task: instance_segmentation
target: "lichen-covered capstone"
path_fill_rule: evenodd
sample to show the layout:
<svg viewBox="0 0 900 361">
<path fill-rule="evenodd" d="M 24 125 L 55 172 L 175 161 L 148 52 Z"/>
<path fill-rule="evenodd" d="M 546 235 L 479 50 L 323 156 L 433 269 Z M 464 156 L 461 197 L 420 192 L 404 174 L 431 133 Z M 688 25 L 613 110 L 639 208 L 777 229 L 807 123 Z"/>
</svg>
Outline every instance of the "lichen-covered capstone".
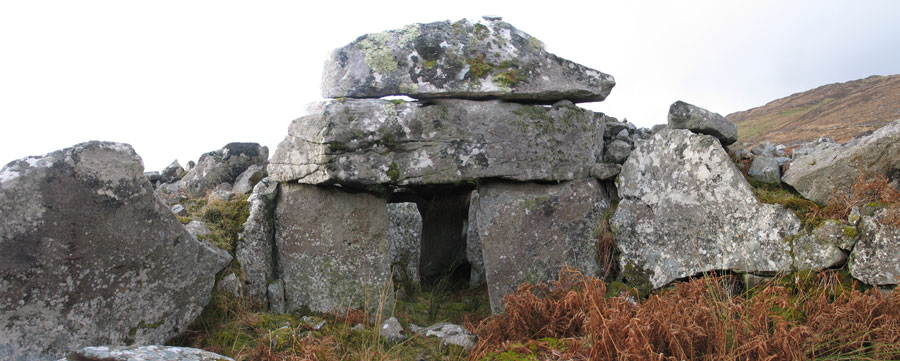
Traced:
<svg viewBox="0 0 900 361">
<path fill-rule="evenodd" d="M 384 311 L 389 315 L 393 302 L 393 288 L 391 280 L 391 259 L 387 235 L 388 227 L 387 201 L 366 193 L 350 193 L 339 190 L 335 187 L 322 187 L 304 184 L 281 183 L 276 200 L 275 219 L 275 241 L 277 252 L 277 263 L 284 286 L 286 308 L 288 312 L 306 308 L 316 312 L 344 311 L 348 308 L 379 305 L 380 300 L 384 302 Z"/>
<path fill-rule="evenodd" d="M 649 140 L 639 143 L 623 166 L 616 182 L 621 200 L 611 222 L 621 254 L 620 265 L 627 277 L 647 279 L 627 279 L 632 283 L 649 282 L 655 289 L 677 279 L 712 270 L 738 270 L 744 272 L 773 272 L 790 270 L 792 266 L 790 243 L 787 238 L 798 233 L 801 223 L 792 213 L 776 205 L 762 204 L 757 200 L 746 181 L 717 140 L 711 136 L 694 134 L 686 130 L 667 129 L 653 135 Z"/>
<path fill-rule="evenodd" d="M 492 310 L 497 313 L 503 309 L 502 300 L 503 296 L 514 291 L 521 283 L 545 281 L 556 279 L 559 270 L 567 264 L 587 275 L 596 276 L 599 270 L 597 262 L 598 239 L 604 217 L 610 205 L 609 198 L 604 187 L 593 177 L 551 185 L 531 183 L 487 183 L 479 186 L 476 215 L 477 229 L 482 245 L 484 267 Z"/>
<path fill-rule="evenodd" d="M 245 281 L 249 296 L 261 300 L 265 299 L 267 286 L 274 278 L 275 267 L 273 258 L 274 240 L 274 210 L 278 184 L 265 178 L 255 185 L 248 201 L 250 205 L 249 215 L 244 224 L 243 230 L 236 245 L 236 257 L 245 276 Z"/>
<path fill-rule="evenodd" d="M 670 106 L 668 117 L 668 129 L 686 129 L 699 134 L 704 134 L 713 136 L 720 140 L 724 147 L 737 141 L 737 126 L 722 115 L 710 111 L 682 101 L 677 101 Z"/>
<path fill-rule="evenodd" d="M 882 220 L 889 215 L 890 210 L 883 209 L 871 216 L 863 216 L 860 222 L 860 239 L 856 244 L 849 258 L 848 267 L 852 276 L 865 283 L 872 285 L 895 285 L 900 283 L 900 228 L 882 224 Z"/>
<path fill-rule="evenodd" d="M 280 182 L 296 181 L 309 184 L 340 184 L 348 186 L 450 184 L 486 178 L 500 178 L 521 181 L 541 180 L 546 181 L 569 180 L 588 176 L 592 165 L 602 160 L 604 124 L 603 115 L 571 105 L 560 105 L 549 107 L 491 101 L 441 100 L 425 103 L 367 99 L 363 100 L 341 100 L 322 103 L 309 115 L 294 121 L 285 140 L 280 143 L 268 166 L 269 177 Z"/>
<path fill-rule="evenodd" d="M 896 178 L 900 176 L 900 118 L 872 133 L 844 146 L 836 146 L 820 149 L 808 155 L 794 159 L 781 180 L 793 187 L 806 198 L 821 204 L 827 203 L 833 194 L 833 190 L 847 193 L 858 177 L 865 172 Z"/>
<path fill-rule="evenodd" d="M 579 102 L 604 100 L 616 83 L 612 76 L 556 56 L 546 51 L 540 41 L 505 22 L 488 20 L 476 22 L 461 19 L 453 24 L 449 21 L 410 25 L 401 29 L 365 35 L 345 46 L 334 51 L 326 63 L 323 75 L 322 89 L 325 97 L 375 98 L 392 95 L 407 95 L 414 98 L 436 98 L 481 99 L 494 98 L 550 104 L 560 100 Z"/>
<path fill-rule="evenodd" d="M 144 175 L 142 162 L 129 145 L 104 142 L 87 142 L 39 157 L 30 157 L 12 162 L 0 170 L 0 326 L 0 360 L 54 360 L 79 347 L 98 344 L 119 345 L 143 345 L 164 342 L 186 329 L 208 302 L 218 272 L 232 260 L 226 252 L 191 236 L 166 206 L 154 196 L 150 183 Z"/>
</svg>

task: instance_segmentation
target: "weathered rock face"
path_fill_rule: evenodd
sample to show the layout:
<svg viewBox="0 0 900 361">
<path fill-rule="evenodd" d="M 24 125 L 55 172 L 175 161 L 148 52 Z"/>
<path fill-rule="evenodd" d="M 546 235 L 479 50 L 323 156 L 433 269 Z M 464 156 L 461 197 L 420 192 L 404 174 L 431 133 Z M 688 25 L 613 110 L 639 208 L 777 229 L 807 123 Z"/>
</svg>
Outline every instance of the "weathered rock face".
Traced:
<svg viewBox="0 0 900 361">
<path fill-rule="evenodd" d="M 780 166 L 775 158 L 762 155 L 754 157 L 747 175 L 760 182 L 775 184 L 781 183 L 781 170 Z"/>
<path fill-rule="evenodd" d="M 409 202 L 393 203 L 387 205 L 387 211 L 389 224 L 388 233 L 392 266 L 394 270 L 394 279 L 399 279 L 411 284 L 419 284 L 419 261 L 422 242 L 422 217 L 415 203 Z"/>
<path fill-rule="evenodd" d="M 790 240 L 793 258 L 792 259 L 792 268 L 799 270 L 820 270 L 836 266 L 844 263 L 847 258 L 846 254 L 836 245 L 828 241 L 824 240 L 815 233 L 809 233 L 803 232 L 798 236 Z"/>
<path fill-rule="evenodd" d="M 191 236 L 166 206 L 157 199 L 143 173 L 142 162 L 129 145 L 90 141 L 40 157 L 30 157 L 10 163 L 0 171 L 0 259 L 0 360 L 47 360 L 62 357 L 65 352 L 91 344 L 143 344 L 162 343 L 187 328 L 208 302 L 217 272 L 227 265 L 231 258 L 227 253 Z"/>
<path fill-rule="evenodd" d="M 236 246 L 236 256 L 244 273 L 247 291 L 250 296 L 259 299 L 264 299 L 268 283 L 274 279 L 274 252 L 273 248 L 275 231 L 274 226 L 274 217 L 275 201 L 278 184 L 264 177 L 254 188 L 248 200 L 250 204 L 250 212 Z"/>
<path fill-rule="evenodd" d="M 152 345 L 150 346 L 133 347 L 109 346 L 85 347 L 68 355 L 66 358 L 59 361 L 232 361 L 234 359 L 204 350 L 194 348 L 167 346 Z"/>
<path fill-rule="evenodd" d="M 588 275 L 595 275 L 599 270 L 597 263 L 598 238 L 602 220 L 609 207 L 609 200 L 604 188 L 593 177 L 554 185 L 543 185 L 531 183 L 488 183 L 480 186 L 477 207 L 477 229 L 481 240 L 485 270 L 492 310 L 498 313 L 502 308 L 502 298 L 523 282 L 534 282 L 555 279 L 563 265 L 567 264 Z"/>
<path fill-rule="evenodd" d="M 478 99 L 495 98 L 551 104 L 564 99 L 576 102 L 604 100 L 615 84 L 614 77 L 561 58 L 547 52 L 540 41 L 502 21 L 473 22 L 462 20 L 454 23 L 448 21 L 410 25 L 398 30 L 365 35 L 344 47 L 334 51 L 325 66 L 322 88 L 324 97 L 375 98 L 391 95 L 407 95 L 414 98 L 450 97 L 464 99 Z"/>
<path fill-rule="evenodd" d="M 482 245 L 477 226 L 477 211 L 479 208 L 479 195 L 477 189 L 470 194 L 468 214 L 466 228 L 466 258 L 470 265 L 470 279 L 469 284 L 471 288 L 476 288 L 485 283 L 484 264 L 482 252 Z"/>
<path fill-rule="evenodd" d="M 322 312 L 343 310 L 349 307 L 362 307 L 368 300 L 370 305 L 377 305 L 382 296 L 387 303 L 385 307 L 389 314 L 393 298 L 391 278 L 391 260 L 387 235 L 388 227 L 387 204 L 385 200 L 365 193 L 352 194 L 332 188 L 301 184 L 281 183 L 276 200 L 275 219 L 275 241 L 277 252 L 277 262 L 284 285 L 286 312 L 308 307 L 311 311 Z"/>
<path fill-rule="evenodd" d="M 879 221 L 888 214 L 889 210 L 881 210 L 873 216 L 863 216 L 859 225 L 861 236 L 851 253 L 848 266 L 851 274 L 854 278 L 871 285 L 896 285 L 900 280 L 900 234 L 900 228 L 882 225 Z"/>
<path fill-rule="evenodd" d="M 823 148 L 806 156 L 794 159 L 790 167 L 783 176 L 783 181 L 793 187 L 806 198 L 821 204 L 827 203 L 831 196 L 833 187 L 840 192 L 847 192 L 862 171 L 885 175 L 894 179 L 900 179 L 900 119 L 877 130 L 872 134 L 861 138 L 850 146 Z"/>
<path fill-rule="evenodd" d="M 161 179 L 163 182 L 170 183 L 179 180 L 184 175 L 185 171 L 182 167 L 177 160 L 175 160 L 162 170 L 161 175 Z"/>
<path fill-rule="evenodd" d="M 547 107 L 490 101 L 444 100 L 431 104 L 370 99 L 334 101 L 324 103 L 310 115 L 294 121 L 289 130 L 289 135 L 278 147 L 268 167 L 269 177 L 280 182 L 297 181 L 310 184 L 385 185 L 453 184 L 483 178 L 499 178 L 524 181 L 541 180 L 570 180 L 588 176 L 590 167 L 602 159 L 604 124 L 602 115 L 573 106 Z"/>
<path fill-rule="evenodd" d="M 617 179 L 618 190 L 621 200 L 611 222 L 621 254 L 620 265 L 628 282 L 639 282 L 643 277 L 656 289 L 676 279 L 711 270 L 731 269 L 749 272 L 773 272 L 791 269 L 790 245 L 784 239 L 799 232 L 800 221 L 791 213 L 778 206 L 759 203 L 746 181 L 715 138 L 682 130 L 662 130 L 645 142 L 640 143 L 624 165 Z"/>
<path fill-rule="evenodd" d="M 668 129 L 686 129 L 696 133 L 710 135 L 716 137 L 725 146 L 732 144 L 737 140 L 737 126 L 721 115 L 707 110 L 681 101 L 677 101 L 670 106 L 668 118 Z"/>
<path fill-rule="evenodd" d="M 251 165 L 264 165 L 268 158 L 268 148 L 255 143 L 229 143 L 220 150 L 209 152 L 201 156 L 197 165 L 190 170 L 181 180 L 181 187 L 193 197 L 203 196 L 208 191 L 223 183 L 233 184 L 237 178 Z"/>
</svg>

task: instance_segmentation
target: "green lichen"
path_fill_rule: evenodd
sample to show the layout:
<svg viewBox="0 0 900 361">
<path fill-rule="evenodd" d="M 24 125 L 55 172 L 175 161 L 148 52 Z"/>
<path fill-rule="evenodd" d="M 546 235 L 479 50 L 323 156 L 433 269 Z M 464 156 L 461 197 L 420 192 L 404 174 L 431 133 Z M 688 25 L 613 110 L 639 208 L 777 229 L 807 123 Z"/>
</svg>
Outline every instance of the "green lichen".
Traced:
<svg viewBox="0 0 900 361">
<path fill-rule="evenodd" d="M 139 330 L 144 329 L 144 330 L 149 329 L 154 329 L 158 328 L 164 324 L 166 320 L 164 318 L 152 323 L 145 323 L 142 319 L 138 325 L 130 329 L 129 328 L 128 337 L 129 339 L 133 339 L 136 335 Z"/>
<path fill-rule="evenodd" d="M 397 182 L 400 176 L 400 171 L 399 167 L 395 162 L 391 162 L 387 171 L 386 170 L 386 175 L 390 178 L 392 182 Z"/>
<path fill-rule="evenodd" d="M 430 69 L 434 68 L 437 64 L 437 62 L 433 60 L 427 60 L 424 65 L 426 69 Z"/>
<path fill-rule="evenodd" d="M 523 78 L 521 74 L 516 68 L 512 70 L 508 70 L 494 75 L 492 79 L 494 83 L 501 87 L 506 88 L 511 88 L 518 84 Z"/>
<path fill-rule="evenodd" d="M 484 25 L 479 23 L 475 23 L 473 30 L 474 37 L 481 41 L 485 40 L 490 34 L 490 30 Z"/>
<path fill-rule="evenodd" d="M 388 44 L 391 36 L 387 33 L 379 33 L 377 34 L 371 34 L 358 42 L 356 46 L 364 55 L 364 62 L 377 73 L 387 73 L 392 72 L 398 69 L 398 63 L 394 57 L 391 47 Z"/>
</svg>

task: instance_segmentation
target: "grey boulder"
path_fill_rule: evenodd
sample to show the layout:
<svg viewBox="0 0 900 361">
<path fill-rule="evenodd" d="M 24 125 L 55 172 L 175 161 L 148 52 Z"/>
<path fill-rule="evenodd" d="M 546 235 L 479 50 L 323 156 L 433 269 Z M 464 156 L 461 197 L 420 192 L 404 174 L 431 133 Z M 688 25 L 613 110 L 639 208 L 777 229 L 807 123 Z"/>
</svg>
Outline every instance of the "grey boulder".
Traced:
<svg viewBox="0 0 900 361">
<path fill-rule="evenodd" d="M 148 181 L 144 176 L 142 161 L 128 144 L 89 141 L 39 157 L 30 157 L 11 162 L 0 171 L 0 271 L 0 360 L 38 360 L 57 359 L 67 352 L 89 344 L 142 345 L 164 342 L 187 328 L 209 301 L 216 274 L 231 261 L 227 252 L 194 238 L 178 221 L 173 213 L 155 197 Z"/>
<path fill-rule="evenodd" d="M 200 197 L 222 183 L 232 184 L 250 165 L 264 165 L 268 158 L 268 148 L 255 143 L 229 143 L 221 149 L 203 154 L 195 167 L 188 171 L 181 180 L 181 188 L 193 197 Z"/>
<path fill-rule="evenodd" d="M 185 173 L 185 171 L 176 159 L 174 161 L 164 168 L 161 173 L 161 177 L 163 182 L 170 183 L 179 180 Z"/>
<path fill-rule="evenodd" d="M 759 155 L 754 157 L 749 170 L 748 175 L 755 180 L 764 183 L 777 184 L 781 183 L 781 169 L 777 159 L 769 156 Z"/>
<path fill-rule="evenodd" d="M 885 217 L 889 215 L 890 210 L 883 209 L 871 216 L 863 216 L 860 222 L 860 239 L 856 244 L 850 256 L 848 266 L 851 275 L 862 282 L 872 285 L 896 285 L 900 280 L 900 234 L 900 228 L 881 224 Z"/>
<path fill-rule="evenodd" d="M 560 99 L 579 102 L 604 100 L 616 83 L 612 76 L 558 57 L 546 51 L 540 41 L 503 21 L 478 21 L 461 20 L 454 23 L 448 21 L 408 25 L 401 29 L 365 35 L 332 53 L 325 66 L 322 83 L 323 95 L 327 98 L 375 98 L 392 95 L 405 95 L 415 98 L 439 98 L 484 99 L 491 98 L 552 104 Z"/>
<path fill-rule="evenodd" d="M 263 300 L 266 294 L 266 287 L 274 278 L 275 267 L 273 258 L 274 246 L 274 218 L 275 200 L 278 188 L 278 184 L 266 178 L 256 184 L 248 200 L 250 208 L 248 217 L 238 238 L 235 255 L 245 276 L 246 288 L 250 297 Z"/>
<path fill-rule="evenodd" d="M 244 172 L 239 175 L 234 182 L 232 191 L 236 194 L 249 194 L 253 191 L 253 187 L 261 180 L 267 176 L 266 167 L 261 164 L 253 164 L 247 168 Z"/>
<path fill-rule="evenodd" d="M 677 101 L 670 106 L 668 117 L 668 125 L 669 129 L 686 129 L 696 133 L 710 135 L 718 138 L 724 147 L 737 141 L 737 126 L 722 115 L 707 110 L 681 101 Z"/>
<path fill-rule="evenodd" d="M 686 130 L 669 129 L 661 131 L 645 142 L 640 143 L 623 166 L 616 183 L 621 200 L 610 222 L 621 254 L 620 265 L 626 279 L 633 284 L 659 288 L 676 279 L 691 276 L 705 271 L 730 269 L 745 272 L 774 272 L 791 269 L 792 263 L 789 244 L 785 239 L 798 233 L 801 223 L 792 213 L 776 205 L 762 204 L 757 200 L 746 181 L 717 140 L 711 136 L 694 134 Z"/>
<path fill-rule="evenodd" d="M 858 139 L 854 145 L 828 148 L 793 160 L 790 167 L 781 180 L 790 185 L 806 198 L 824 205 L 832 196 L 833 188 L 840 192 L 848 192 L 858 177 L 866 172 L 897 178 L 900 173 L 900 120 L 896 120 L 868 135 Z"/>
<path fill-rule="evenodd" d="M 556 279 L 559 270 L 566 264 L 588 275 L 596 275 L 600 268 L 597 263 L 598 255 L 598 233 L 605 215 L 610 206 L 609 196 L 596 179 L 586 178 L 553 185 L 529 183 L 489 183 L 480 185 L 478 192 L 476 227 L 481 241 L 485 272 L 492 311 L 499 312 L 503 309 L 502 300 L 504 295 L 511 293 L 523 282 L 538 282 Z"/>
<path fill-rule="evenodd" d="M 137 347 L 107 346 L 86 347 L 71 353 L 65 358 L 58 361 L 232 361 L 234 359 L 204 350 L 193 348 L 155 345 Z"/>
<path fill-rule="evenodd" d="M 367 99 L 363 100 L 341 100 L 322 103 L 309 115 L 294 121 L 285 140 L 280 143 L 268 167 L 269 177 L 280 182 L 294 181 L 310 184 L 338 184 L 354 186 L 452 184 L 484 178 L 498 178 L 522 181 L 538 180 L 551 181 L 576 179 L 587 176 L 591 166 L 602 158 L 604 123 L 602 115 L 574 106 L 548 107 L 491 101 L 445 100 L 427 103 Z"/>
</svg>

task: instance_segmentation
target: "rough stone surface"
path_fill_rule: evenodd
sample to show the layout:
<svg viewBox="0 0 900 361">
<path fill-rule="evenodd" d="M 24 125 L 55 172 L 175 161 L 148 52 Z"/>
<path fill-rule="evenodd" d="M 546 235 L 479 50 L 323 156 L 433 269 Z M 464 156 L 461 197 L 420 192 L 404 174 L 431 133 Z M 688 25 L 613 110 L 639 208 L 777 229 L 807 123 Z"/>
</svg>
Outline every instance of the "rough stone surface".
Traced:
<svg viewBox="0 0 900 361">
<path fill-rule="evenodd" d="M 89 344 L 138 345 L 164 342 L 186 328 L 208 302 L 217 272 L 231 261 L 227 253 L 191 236 L 166 206 L 155 197 L 148 181 L 144 176 L 142 162 L 129 145 L 104 142 L 87 142 L 39 157 L 30 157 L 12 162 L 0 170 L 0 256 L 0 360 L 38 360 L 57 359 L 67 352 Z"/>
<path fill-rule="evenodd" d="M 419 284 L 419 264 L 422 236 L 422 217 L 415 203 L 409 202 L 403 203 L 391 203 L 387 205 L 387 211 L 389 224 L 388 233 L 392 266 L 395 280 L 402 280 L 409 284 Z"/>
<path fill-rule="evenodd" d="M 208 235 L 210 231 L 203 221 L 193 220 L 186 225 L 185 224 L 185 228 L 194 238 L 200 238 Z"/>
<path fill-rule="evenodd" d="M 230 143 L 221 149 L 203 154 L 200 158 L 196 166 L 189 170 L 181 180 L 181 188 L 193 197 L 201 197 L 220 184 L 225 183 L 233 184 L 236 178 L 244 172 L 250 165 L 264 165 L 268 158 L 268 148 L 255 143 Z"/>
<path fill-rule="evenodd" d="M 479 287 L 485 283 L 485 274 L 481 239 L 478 232 L 477 223 L 477 213 L 479 201 L 478 191 L 476 190 L 470 194 L 466 233 L 466 258 L 470 265 L 470 279 L 469 284 L 471 288 L 475 288 Z"/>
<path fill-rule="evenodd" d="M 596 275 L 599 270 L 597 262 L 598 237 L 603 218 L 610 206 L 608 196 L 597 180 L 592 177 L 554 185 L 545 185 L 530 183 L 491 183 L 480 185 L 477 209 L 477 228 L 481 242 L 486 276 L 492 311 L 497 312 L 502 310 L 502 297 L 513 291 L 523 282 L 535 282 L 556 279 L 559 269 L 567 264 L 587 275 Z"/>
<path fill-rule="evenodd" d="M 467 351 L 471 351 L 475 347 L 477 340 L 476 336 L 461 326 L 448 323 L 438 323 L 440 324 L 433 325 L 421 330 L 421 332 L 425 334 L 426 337 L 439 337 L 442 341 L 442 345 L 446 345 L 450 344 L 462 347 Z"/>
<path fill-rule="evenodd" d="M 621 164 L 601 163 L 593 165 L 590 172 L 591 176 L 596 178 L 599 180 L 607 180 L 614 179 L 621 171 Z"/>
<path fill-rule="evenodd" d="M 844 263 L 847 258 L 846 254 L 838 247 L 832 243 L 824 240 L 814 234 L 804 232 L 791 240 L 792 254 L 793 255 L 792 264 L 793 269 L 804 270 L 819 270 L 833 267 Z"/>
<path fill-rule="evenodd" d="M 229 201 L 234 198 L 235 194 L 232 190 L 232 185 L 228 183 L 222 183 L 215 187 L 209 194 L 207 199 L 208 203 Z"/>
<path fill-rule="evenodd" d="M 516 180 L 569 180 L 587 176 L 591 165 L 602 159 L 604 122 L 602 115 L 576 107 L 547 107 L 490 101 L 442 100 L 433 104 L 370 99 L 323 102 L 309 115 L 294 121 L 285 140 L 279 145 L 268 167 L 269 177 L 280 182 L 297 181 L 308 184 L 385 185 L 451 184 L 484 178 L 500 178 Z"/>
<path fill-rule="evenodd" d="M 807 156 L 795 159 L 783 177 L 783 181 L 793 187 L 806 198 L 824 205 L 832 195 L 833 187 L 839 192 L 848 192 L 861 172 L 870 172 L 884 175 L 893 179 L 900 179 L 900 120 L 897 120 L 858 140 L 855 145 L 829 148 L 820 150 Z"/>
<path fill-rule="evenodd" d="M 315 312 L 342 311 L 349 307 L 361 307 L 366 304 L 373 305 L 385 300 L 385 312 L 389 314 L 392 306 L 393 290 L 391 279 L 391 263 L 387 233 L 388 229 L 387 204 L 385 200 L 366 193 L 351 194 L 332 187 L 324 187 L 302 184 L 280 183 L 276 202 L 275 217 L 275 241 L 281 278 L 284 282 L 286 310 L 293 311 L 306 307 Z"/>
<path fill-rule="evenodd" d="M 282 280 L 279 279 L 274 281 L 267 286 L 267 297 L 268 301 L 269 309 L 278 314 L 286 313 L 286 310 L 284 284 Z"/>
<path fill-rule="evenodd" d="M 395 317 L 390 317 L 382 323 L 381 327 L 379 331 L 380 336 L 390 342 L 399 342 L 407 339 L 403 327 Z"/>
<path fill-rule="evenodd" d="M 266 296 L 266 287 L 274 278 L 274 219 L 275 200 L 278 189 L 277 183 L 265 178 L 257 183 L 248 199 L 250 208 L 249 215 L 237 242 L 235 255 L 245 276 L 246 289 L 250 297 L 261 299 Z"/>
<path fill-rule="evenodd" d="M 900 280 L 900 240 L 900 228 L 882 225 L 879 220 L 888 215 L 889 210 L 881 210 L 873 216 L 863 216 L 859 226 L 861 237 L 855 246 L 849 258 L 849 267 L 850 273 L 854 278 L 871 285 L 896 285 Z"/>
<path fill-rule="evenodd" d="M 232 191 L 238 194 L 248 194 L 252 192 L 254 186 L 267 175 L 265 165 L 253 164 L 237 177 L 234 183 Z"/>
<path fill-rule="evenodd" d="M 762 155 L 754 157 L 749 170 L 748 175 L 755 180 L 764 183 L 777 184 L 781 183 L 781 173 L 780 166 L 775 158 Z"/>
<path fill-rule="evenodd" d="M 621 200 L 611 222 L 621 254 L 620 267 L 628 281 L 634 283 L 646 281 L 656 289 L 676 279 L 694 275 L 704 271 L 731 269 L 746 272 L 773 272 L 791 269 L 790 245 L 784 238 L 798 234 L 800 222 L 792 213 L 776 205 L 762 204 L 757 200 L 746 181 L 714 136 L 694 134 L 686 130 L 669 129 L 660 132 L 638 146 L 624 165 L 616 181 Z"/>
<path fill-rule="evenodd" d="M 859 230 L 855 225 L 845 224 L 835 220 L 827 220 L 812 231 L 813 235 L 821 242 L 826 242 L 837 246 L 846 251 L 851 251 L 859 238 Z"/>
<path fill-rule="evenodd" d="M 184 347 L 154 345 L 137 347 L 107 346 L 86 347 L 71 353 L 64 359 L 59 361 L 235 361 L 228 357 L 200 349 Z"/>
<path fill-rule="evenodd" d="M 181 179 L 181 178 L 185 173 L 185 171 L 176 159 L 174 161 L 164 168 L 161 173 L 162 181 L 168 183 L 174 182 Z"/>
<path fill-rule="evenodd" d="M 633 146 L 627 142 L 620 140 L 615 140 L 609 143 L 605 151 L 604 160 L 605 161 L 616 164 L 621 164 L 625 162 L 631 153 Z"/>
<path fill-rule="evenodd" d="M 391 95 L 405 95 L 415 98 L 447 97 L 465 99 L 497 98 L 551 104 L 560 100 L 579 102 L 604 100 L 616 83 L 613 77 L 548 53 L 540 41 L 502 21 L 478 21 L 461 20 L 454 23 L 448 21 L 410 25 L 401 29 L 365 35 L 345 46 L 334 51 L 324 67 L 322 87 L 324 97 L 375 98 Z"/>
<path fill-rule="evenodd" d="M 722 115 L 707 110 L 681 101 L 677 101 L 670 106 L 668 117 L 668 125 L 669 129 L 686 129 L 696 133 L 711 135 L 717 138 L 725 146 L 732 144 L 737 140 L 737 126 Z"/>
<path fill-rule="evenodd" d="M 218 282 L 217 287 L 221 290 L 236 296 L 241 296 L 241 283 L 236 274 L 232 272 L 223 278 Z"/>
</svg>

